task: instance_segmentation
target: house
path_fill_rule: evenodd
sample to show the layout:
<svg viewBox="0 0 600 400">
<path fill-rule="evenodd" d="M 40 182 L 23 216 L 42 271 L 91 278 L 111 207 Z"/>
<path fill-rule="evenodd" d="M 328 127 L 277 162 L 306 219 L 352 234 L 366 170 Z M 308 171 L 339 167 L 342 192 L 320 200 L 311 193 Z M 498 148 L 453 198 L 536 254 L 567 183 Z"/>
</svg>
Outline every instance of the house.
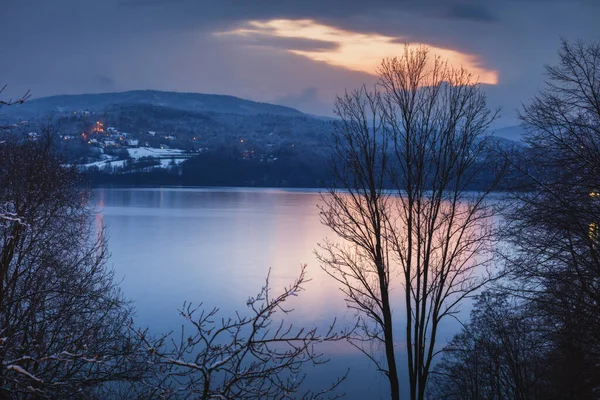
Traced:
<svg viewBox="0 0 600 400">
<path fill-rule="evenodd" d="M 154 131 L 148 131 L 148 134 L 151 136 L 155 136 L 156 134 L 156 132 Z"/>
<path fill-rule="evenodd" d="M 111 126 L 106 128 L 106 132 L 110 134 L 111 133 L 118 133 L 118 130 L 114 127 Z"/>
<path fill-rule="evenodd" d="M 137 139 L 127 139 L 126 142 L 128 146 L 133 147 L 138 147 L 139 145 L 139 140 Z"/>
<path fill-rule="evenodd" d="M 98 133 L 102 133 L 105 131 L 104 126 L 104 124 L 99 121 L 97 121 L 93 128 L 93 132 Z"/>
</svg>

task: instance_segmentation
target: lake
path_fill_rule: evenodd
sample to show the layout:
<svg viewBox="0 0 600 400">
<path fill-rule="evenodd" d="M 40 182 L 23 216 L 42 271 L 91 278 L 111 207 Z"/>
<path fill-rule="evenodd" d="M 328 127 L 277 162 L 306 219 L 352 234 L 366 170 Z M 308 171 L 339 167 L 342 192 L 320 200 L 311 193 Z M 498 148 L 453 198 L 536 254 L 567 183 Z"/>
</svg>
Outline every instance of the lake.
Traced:
<svg viewBox="0 0 600 400">
<path fill-rule="evenodd" d="M 158 333 L 180 330 L 183 322 L 177 311 L 185 301 L 203 305 L 207 308 L 218 307 L 224 317 L 236 311 L 245 312 L 247 297 L 257 295 L 270 269 L 272 289 L 276 292 L 297 277 L 301 264 L 306 264 L 308 276 L 312 279 L 292 304 L 294 311 L 286 320 L 297 326 L 326 328 L 335 317 L 341 325 L 354 321 L 353 312 L 347 309 L 336 282 L 322 271 L 314 254 L 317 244 L 326 238 L 335 239 L 335 234 L 320 223 L 317 206 L 321 200 L 318 191 L 275 189 L 213 188 L 147 188 L 123 189 L 106 188 L 93 190 L 93 204 L 97 207 L 96 228 L 107 227 L 109 232 L 109 250 L 112 255 L 109 262 L 126 296 L 134 301 L 137 311 L 137 324 Z M 346 343 L 334 343 L 322 349 L 331 362 L 307 371 L 307 381 L 313 388 L 324 387 L 350 368 L 349 376 L 342 386 L 349 399 L 388 398 L 386 381 L 367 359 Z M 402 377 L 407 375 L 402 340 L 405 325 L 399 301 L 394 313 L 399 346 L 398 365 Z M 453 319 L 442 326 L 438 338 L 441 345 L 460 329 Z M 408 393 L 404 383 L 402 393 Z"/>
</svg>

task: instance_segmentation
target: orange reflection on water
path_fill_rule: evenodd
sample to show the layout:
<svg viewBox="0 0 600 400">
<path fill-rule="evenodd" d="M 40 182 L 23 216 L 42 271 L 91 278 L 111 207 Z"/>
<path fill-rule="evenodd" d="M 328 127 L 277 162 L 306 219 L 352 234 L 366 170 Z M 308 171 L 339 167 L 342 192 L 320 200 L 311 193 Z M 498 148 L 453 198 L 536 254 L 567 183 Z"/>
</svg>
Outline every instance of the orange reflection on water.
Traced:
<svg viewBox="0 0 600 400">
<path fill-rule="evenodd" d="M 322 270 L 314 254 L 318 244 L 324 237 L 333 235 L 330 229 L 319 222 L 318 210 L 316 206 L 320 201 L 320 195 L 316 193 L 286 193 L 275 197 L 279 203 L 274 205 L 274 209 L 285 210 L 277 213 L 269 233 L 272 243 L 268 250 L 269 263 L 272 268 L 270 283 L 274 294 L 281 293 L 284 287 L 288 287 L 298 276 L 301 270 L 300 266 L 306 264 L 306 276 L 309 281 L 303 285 L 305 290 L 296 297 L 290 299 L 289 306 L 294 309 L 293 319 L 297 321 L 312 322 L 330 322 L 333 315 L 348 321 L 352 319 L 347 311 L 342 293 L 338 289 L 337 283 Z"/>
</svg>

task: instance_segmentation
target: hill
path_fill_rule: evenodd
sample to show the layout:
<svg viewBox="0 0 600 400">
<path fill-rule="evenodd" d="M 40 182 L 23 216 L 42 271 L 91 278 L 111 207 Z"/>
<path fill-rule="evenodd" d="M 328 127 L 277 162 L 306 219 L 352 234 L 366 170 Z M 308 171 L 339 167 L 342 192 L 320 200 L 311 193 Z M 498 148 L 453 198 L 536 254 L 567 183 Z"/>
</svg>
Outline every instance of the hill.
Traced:
<svg viewBox="0 0 600 400">
<path fill-rule="evenodd" d="M 93 183 L 206 185 L 319 187 L 330 179 L 331 133 L 338 120 L 308 115 L 292 108 L 242 99 L 230 96 L 145 90 L 118 93 L 65 95 L 29 100 L 25 104 L 2 108 L 1 120 L 27 120 L 14 131 L 19 132 L 32 141 L 47 133 L 55 137 L 54 144 L 66 163 L 79 165 Z M 521 128 L 515 126 L 497 129 L 487 143 L 492 147 L 510 149 L 520 145 L 511 140 L 520 140 Z"/>
<path fill-rule="evenodd" d="M 38 116 L 51 113 L 87 112 L 98 112 L 117 105 L 147 105 L 193 112 L 202 112 L 227 113 L 245 115 L 269 114 L 287 116 L 301 116 L 305 114 L 293 108 L 277 105 L 252 101 L 231 96 L 210 94 L 170 92 L 151 90 L 137 90 L 124 92 L 95 94 L 63 95 L 47 97 L 30 100 L 22 104 L 3 109 L 2 112 L 8 115 L 22 118 Z"/>
</svg>

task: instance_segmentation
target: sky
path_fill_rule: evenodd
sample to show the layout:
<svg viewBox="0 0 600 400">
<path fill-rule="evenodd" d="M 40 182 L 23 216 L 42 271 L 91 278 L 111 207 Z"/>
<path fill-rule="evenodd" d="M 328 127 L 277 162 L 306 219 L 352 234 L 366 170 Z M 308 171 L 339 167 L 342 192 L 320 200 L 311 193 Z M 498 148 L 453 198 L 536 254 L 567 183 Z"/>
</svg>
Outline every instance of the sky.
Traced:
<svg viewBox="0 0 600 400">
<path fill-rule="evenodd" d="M 405 45 L 424 45 L 452 65 L 470 69 L 485 89 L 491 108 L 502 108 L 498 126 L 517 124 L 516 109 L 529 101 L 544 81 L 544 65 L 556 63 L 561 39 L 600 41 L 600 0 L 192 0 L 0 0 L 0 85 L 8 85 L 1 97 L 16 97 L 30 89 L 33 98 L 61 94 L 93 93 L 145 89 L 224 94 L 290 106 L 316 115 L 332 115 L 335 97 L 364 83 L 371 85 L 377 81 L 377 68 L 383 58 L 401 54 Z"/>
</svg>

